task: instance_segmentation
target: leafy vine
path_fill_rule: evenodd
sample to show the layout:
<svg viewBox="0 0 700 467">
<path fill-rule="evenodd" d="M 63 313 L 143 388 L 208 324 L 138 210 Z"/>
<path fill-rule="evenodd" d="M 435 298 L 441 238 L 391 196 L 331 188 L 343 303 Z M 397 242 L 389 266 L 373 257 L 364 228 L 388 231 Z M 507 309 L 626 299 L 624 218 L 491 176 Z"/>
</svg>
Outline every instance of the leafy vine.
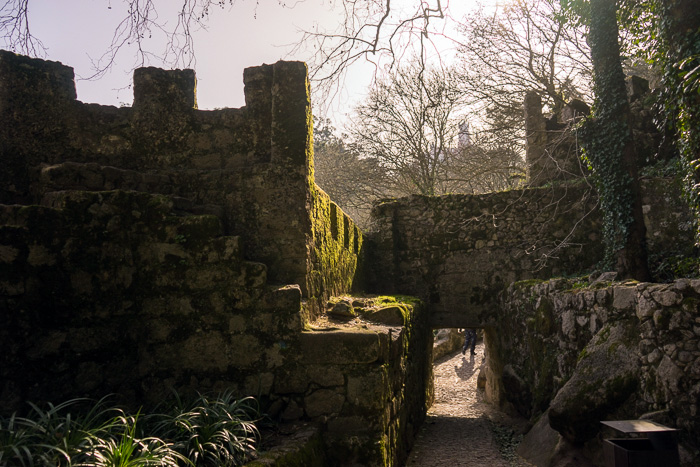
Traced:
<svg viewBox="0 0 700 467">
<path fill-rule="evenodd" d="M 690 10 L 684 13 L 682 3 L 658 0 L 655 6 L 658 10 L 660 35 L 655 60 L 663 66 L 663 82 L 665 86 L 664 100 L 667 122 L 675 132 L 677 147 L 680 153 L 686 197 L 695 214 L 695 231 L 696 245 L 700 243 L 700 225 L 698 221 L 700 214 L 700 23 L 700 14 L 696 11 L 697 7 L 690 4 Z"/>
<path fill-rule="evenodd" d="M 594 93 L 596 97 L 593 108 L 593 116 L 583 121 L 580 126 L 582 144 L 584 151 L 584 158 L 593 174 L 603 215 L 603 232 L 605 248 L 604 268 L 615 269 L 619 251 L 627 246 L 631 228 L 635 220 L 633 212 L 635 197 L 633 182 L 633 169 L 626 161 L 625 152 L 631 144 L 631 134 L 629 124 L 629 107 L 620 60 L 617 21 L 612 5 L 612 14 L 606 14 L 591 7 L 589 40 L 594 61 Z"/>
</svg>

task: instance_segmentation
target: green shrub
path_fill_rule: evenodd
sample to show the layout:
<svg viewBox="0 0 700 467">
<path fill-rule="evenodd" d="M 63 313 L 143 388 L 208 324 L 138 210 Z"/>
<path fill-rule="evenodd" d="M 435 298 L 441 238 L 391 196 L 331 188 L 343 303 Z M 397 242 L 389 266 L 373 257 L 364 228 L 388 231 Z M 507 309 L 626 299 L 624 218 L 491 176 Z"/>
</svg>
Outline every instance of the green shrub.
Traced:
<svg viewBox="0 0 700 467">
<path fill-rule="evenodd" d="M 56 405 L 49 403 L 45 409 L 31 403 L 29 414 L 25 418 L 14 414 L 8 418 L 0 417 L 0 465 L 8 467 L 53 466 L 59 467 L 86 466 L 106 467 L 155 466 L 173 467 L 180 466 L 239 466 L 252 458 L 259 435 L 256 425 L 259 415 L 253 398 L 236 399 L 229 391 L 215 397 L 200 395 L 192 403 L 184 404 L 176 394 L 176 402 L 170 412 L 131 415 L 119 408 L 108 406 L 103 399 L 95 403 L 85 399 L 75 399 Z"/>
<path fill-rule="evenodd" d="M 250 459 L 255 450 L 255 445 L 259 438 L 259 433 L 255 424 L 259 414 L 253 398 L 236 399 L 228 390 L 214 399 L 201 395 L 191 404 L 185 405 L 178 397 L 174 407 L 166 414 L 152 416 L 150 422 L 153 426 L 153 433 L 164 439 L 172 440 L 174 449 L 197 466 L 234 466 L 243 464 Z"/>
</svg>

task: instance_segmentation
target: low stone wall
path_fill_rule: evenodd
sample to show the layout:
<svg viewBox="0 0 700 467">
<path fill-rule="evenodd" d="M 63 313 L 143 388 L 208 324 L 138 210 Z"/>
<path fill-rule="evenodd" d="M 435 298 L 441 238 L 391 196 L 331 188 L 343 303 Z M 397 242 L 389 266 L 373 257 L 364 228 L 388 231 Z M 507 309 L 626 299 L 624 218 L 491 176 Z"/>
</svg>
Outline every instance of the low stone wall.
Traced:
<svg viewBox="0 0 700 467">
<path fill-rule="evenodd" d="M 551 427 L 572 444 L 582 444 L 599 436 L 601 420 L 649 418 L 680 429 L 685 461 L 692 465 L 700 446 L 698 410 L 700 403 L 700 280 L 679 280 L 669 284 L 602 282 L 591 286 L 587 281 L 560 279 L 543 282 L 523 282 L 513 284 L 502 297 L 499 325 L 487 331 L 487 397 L 501 406 L 509 406 L 533 420 L 544 413 Z"/>
<path fill-rule="evenodd" d="M 270 413 L 279 416 L 282 421 L 304 419 L 319 422 L 326 449 L 327 465 L 366 465 L 371 466 L 402 465 L 433 398 L 432 365 L 432 332 L 427 325 L 427 310 L 418 302 L 412 303 L 394 303 L 381 305 L 387 310 L 401 308 L 405 322 L 404 326 L 381 325 L 359 319 L 346 324 L 334 323 L 326 327 L 312 327 L 302 333 L 299 342 L 290 350 L 295 356 L 294 360 L 286 363 L 276 376 Z M 375 310 L 374 317 L 381 315 Z"/>
</svg>

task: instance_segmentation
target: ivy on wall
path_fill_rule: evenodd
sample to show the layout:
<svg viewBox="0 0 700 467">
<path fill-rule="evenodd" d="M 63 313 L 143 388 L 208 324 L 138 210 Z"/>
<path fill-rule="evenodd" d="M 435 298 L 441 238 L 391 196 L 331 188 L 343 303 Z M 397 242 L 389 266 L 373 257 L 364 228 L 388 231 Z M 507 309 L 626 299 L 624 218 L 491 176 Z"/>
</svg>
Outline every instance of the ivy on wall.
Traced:
<svg viewBox="0 0 700 467">
<path fill-rule="evenodd" d="M 658 23 L 660 32 L 654 56 L 654 60 L 663 66 L 663 81 L 665 88 L 664 104 L 668 123 L 675 132 L 677 146 L 681 156 L 681 165 L 684 176 L 686 196 L 691 207 L 696 213 L 695 233 L 696 237 L 696 244 L 700 244 L 700 224 L 697 220 L 700 216 L 700 10 L 695 2 L 680 0 L 657 0 L 654 6 L 657 10 L 659 19 Z"/>
<path fill-rule="evenodd" d="M 584 149 L 584 158 L 592 172 L 598 194 L 603 215 L 603 234 L 605 249 L 604 269 L 613 269 L 615 262 L 615 256 L 618 251 L 624 248 L 630 226 L 633 222 L 632 209 L 631 177 L 624 171 L 620 162 L 624 148 L 626 135 L 629 131 L 625 122 L 605 123 L 605 117 L 598 119 L 592 117 L 581 122 L 580 133 Z"/>
</svg>

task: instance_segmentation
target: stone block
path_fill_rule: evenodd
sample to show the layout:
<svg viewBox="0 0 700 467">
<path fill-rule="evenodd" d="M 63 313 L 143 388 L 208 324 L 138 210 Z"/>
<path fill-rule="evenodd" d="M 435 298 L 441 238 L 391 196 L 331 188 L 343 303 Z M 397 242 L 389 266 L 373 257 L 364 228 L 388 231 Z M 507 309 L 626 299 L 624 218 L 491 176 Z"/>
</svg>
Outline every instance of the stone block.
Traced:
<svg viewBox="0 0 700 467">
<path fill-rule="evenodd" d="M 311 382 L 323 387 L 345 386 L 345 375 L 341 367 L 328 366 L 324 365 L 308 365 L 306 371 Z"/>
<path fill-rule="evenodd" d="M 301 352 L 300 359 L 311 364 L 339 364 L 370 363 L 383 361 L 388 357 L 385 353 L 388 346 L 388 337 L 377 332 L 358 329 L 351 331 L 333 331 L 303 332 L 300 337 Z M 382 340 L 387 341 L 382 345 Z"/>
<path fill-rule="evenodd" d="M 404 306 L 390 306 L 366 312 L 362 315 L 367 321 L 390 326 L 403 326 L 407 324 L 409 312 Z"/>
<path fill-rule="evenodd" d="M 39 119 L 38 123 L 45 119 L 59 116 L 66 111 L 66 106 L 76 99 L 73 68 L 64 65 L 59 62 L 54 62 L 26 57 L 4 50 L 0 50 L 0 107 L 3 111 L 4 116 L 23 117 L 16 124 L 22 125 L 28 123 L 27 119 Z"/>
<path fill-rule="evenodd" d="M 658 306 L 654 300 L 652 300 L 648 292 L 642 292 L 638 298 L 638 303 L 636 309 L 636 315 L 640 321 L 644 321 L 653 317 L 655 312 L 658 308 Z"/>
<path fill-rule="evenodd" d="M 303 408 L 298 405 L 296 401 L 291 400 L 286 407 L 282 413 L 281 417 L 283 421 L 287 421 L 298 420 L 302 418 L 304 414 Z"/>
<path fill-rule="evenodd" d="M 619 310 L 631 310 L 636 305 L 637 297 L 637 291 L 636 287 L 630 286 L 618 286 L 613 288 L 613 307 Z"/>
<path fill-rule="evenodd" d="M 382 408 L 388 399 L 389 389 L 389 383 L 386 372 L 382 367 L 368 372 L 360 376 L 348 376 L 347 389 L 347 396 L 348 402 L 359 407 L 378 410 Z"/>
<path fill-rule="evenodd" d="M 170 113 L 196 109 L 196 79 L 194 70 L 167 70 L 151 67 L 137 68 L 134 72 L 134 97 L 133 108 L 139 111 L 148 110 L 155 113 Z"/>
<path fill-rule="evenodd" d="M 663 307 L 667 307 L 674 306 L 680 304 L 682 297 L 680 293 L 676 290 L 674 290 L 673 285 L 667 285 L 663 285 L 653 286 L 648 289 L 653 299 Z"/>
<path fill-rule="evenodd" d="M 276 376 L 274 384 L 274 393 L 279 394 L 303 394 L 307 392 L 310 383 L 310 379 L 306 371 L 306 366 L 302 364 L 296 365 L 288 365 L 279 369 Z"/>
<path fill-rule="evenodd" d="M 318 389 L 304 398 L 304 407 L 307 416 L 313 418 L 323 416 L 337 415 L 342 411 L 345 400 L 345 396 L 333 390 L 325 389 Z"/>
<path fill-rule="evenodd" d="M 342 416 L 336 417 L 329 421 L 327 425 L 327 429 L 330 434 L 335 435 L 349 436 L 365 434 L 369 431 L 372 431 L 372 423 L 366 418 L 361 416 L 353 415 L 351 416 Z"/>
</svg>

